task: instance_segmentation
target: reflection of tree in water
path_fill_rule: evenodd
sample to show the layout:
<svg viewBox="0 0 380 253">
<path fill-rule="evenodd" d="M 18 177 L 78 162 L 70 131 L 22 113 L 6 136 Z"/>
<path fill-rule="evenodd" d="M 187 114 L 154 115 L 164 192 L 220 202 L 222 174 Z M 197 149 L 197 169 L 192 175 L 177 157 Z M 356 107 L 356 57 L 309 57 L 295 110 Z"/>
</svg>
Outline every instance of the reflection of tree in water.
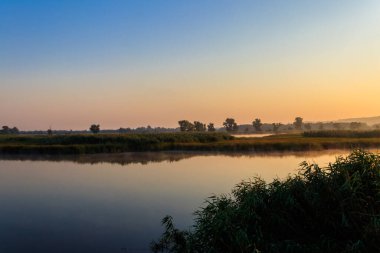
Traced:
<svg viewBox="0 0 380 253">
<path fill-rule="evenodd" d="M 284 157 L 288 156 L 303 157 L 315 157 L 323 155 L 342 155 L 347 153 L 349 151 L 339 150 L 324 150 L 326 151 L 292 152 L 180 152 L 176 151 L 168 152 L 136 152 L 105 154 L 68 155 L 0 155 L 0 160 L 36 161 L 70 162 L 82 164 L 92 164 L 105 163 L 125 165 L 134 164 L 142 164 L 166 162 L 176 162 L 194 157 L 216 156 L 239 157 L 245 157 L 249 158 L 260 157 Z"/>
</svg>

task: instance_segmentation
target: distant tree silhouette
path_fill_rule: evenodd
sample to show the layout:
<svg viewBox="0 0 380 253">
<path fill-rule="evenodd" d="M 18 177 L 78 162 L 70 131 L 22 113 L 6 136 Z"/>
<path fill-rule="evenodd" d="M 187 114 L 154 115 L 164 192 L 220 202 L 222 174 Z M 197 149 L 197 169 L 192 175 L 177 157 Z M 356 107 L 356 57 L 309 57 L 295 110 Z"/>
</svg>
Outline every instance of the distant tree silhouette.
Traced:
<svg viewBox="0 0 380 253">
<path fill-rule="evenodd" d="M 273 128 L 273 132 L 276 132 L 277 133 L 279 129 L 282 125 L 281 123 L 274 123 L 272 124 Z"/>
<path fill-rule="evenodd" d="M 207 126 L 208 132 L 215 132 L 216 130 L 214 126 L 214 123 L 209 123 Z"/>
<path fill-rule="evenodd" d="M 319 123 L 318 128 L 319 130 L 323 130 L 324 128 L 324 124 L 323 123 Z"/>
<path fill-rule="evenodd" d="M 304 125 L 304 126 L 306 130 L 310 131 L 312 126 L 310 125 L 312 124 L 308 123 Z"/>
<path fill-rule="evenodd" d="M 351 122 L 350 125 L 350 129 L 353 130 L 357 130 L 363 126 L 363 124 L 359 122 Z"/>
<path fill-rule="evenodd" d="M 11 128 L 8 126 L 2 126 L 2 130 L 0 130 L 0 133 L 5 134 L 19 134 L 19 129 L 16 127 Z"/>
<path fill-rule="evenodd" d="M 2 133 L 5 134 L 9 134 L 10 132 L 10 128 L 7 126 L 2 126 Z"/>
<path fill-rule="evenodd" d="M 303 118 L 299 117 L 296 117 L 294 122 L 293 124 L 295 128 L 295 129 L 300 130 L 302 129 L 303 123 Z"/>
<path fill-rule="evenodd" d="M 194 125 L 193 123 L 195 131 L 202 132 L 206 131 L 206 124 L 203 123 L 198 121 L 194 121 Z"/>
<path fill-rule="evenodd" d="M 92 124 L 89 129 L 92 133 L 97 134 L 95 133 L 99 133 L 100 129 L 100 125 L 94 124 Z"/>
<path fill-rule="evenodd" d="M 228 132 L 234 132 L 238 130 L 238 127 L 236 121 L 235 123 L 235 119 L 231 118 L 227 118 L 225 121 L 224 123 L 223 121 L 223 126 L 225 127 Z"/>
<path fill-rule="evenodd" d="M 53 133 L 53 132 L 51 128 L 50 127 L 47 131 L 47 133 L 50 137 Z"/>
<path fill-rule="evenodd" d="M 343 128 L 343 124 L 341 123 L 333 123 L 333 128 L 337 130 L 341 130 Z"/>
<path fill-rule="evenodd" d="M 180 131 L 194 131 L 195 127 L 192 123 L 186 120 L 180 120 L 182 121 L 178 121 L 178 123 L 180 127 Z"/>
<path fill-rule="evenodd" d="M 257 118 L 252 122 L 252 124 L 253 126 L 257 132 L 261 132 L 262 130 L 262 126 L 263 124 L 261 123 L 261 119 Z"/>
</svg>

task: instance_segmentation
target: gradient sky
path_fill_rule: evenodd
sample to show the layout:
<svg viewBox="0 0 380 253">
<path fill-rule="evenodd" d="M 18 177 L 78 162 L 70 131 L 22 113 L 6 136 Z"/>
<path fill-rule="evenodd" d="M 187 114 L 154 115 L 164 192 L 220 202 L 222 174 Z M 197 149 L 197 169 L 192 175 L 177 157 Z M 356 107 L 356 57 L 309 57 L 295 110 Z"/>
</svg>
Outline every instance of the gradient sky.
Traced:
<svg viewBox="0 0 380 253">
<path fill-rule="evenodd" d="M 342 118 L 380 115 L 380 0 L 318 0 L 312 1 L 254 0 L 196 0 L 192 1 L 172 0 L 102 0 L 65 1 L 37 0 L 0 0 L 0 125 L 18 126 L 21 130 L 38 129 L 87 129 L 91 123 L 99 123 L 102 128 L 136 127 L 148 125 L 174 127 L 180 119 L 214 122 L 219 127 L 226 117 L 234 117 L 238 123 L 250 123 L 257 116 L 265 122 L 292 122 L 297 115 L 308 121 L 330 120 Z"/>
</svg>

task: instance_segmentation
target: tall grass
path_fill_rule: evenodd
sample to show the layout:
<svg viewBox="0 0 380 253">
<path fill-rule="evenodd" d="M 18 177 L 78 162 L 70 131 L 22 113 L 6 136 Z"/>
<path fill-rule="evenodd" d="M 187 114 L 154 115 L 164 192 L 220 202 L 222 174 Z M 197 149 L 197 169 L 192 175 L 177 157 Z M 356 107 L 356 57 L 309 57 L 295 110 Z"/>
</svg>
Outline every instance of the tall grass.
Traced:
<svg viewBox="0 0 380 253">
<path fill-rule="evenodd" d="M 340 252 L 380 252 L 380 156 L 362 151 L 355 151 L 346 158 L 341 157 L 324 169 L 315 164 L 302 163 L 299 173 L 284 180 L 275 180 L 269 184 L 258 178 L 238 184 L 233 190 L 231 195 L 213 196 L 207 200 L 207 205 L 195 213 L 195 224 L 189 232 L 176 229 L 170 216 L 164 218 L 163 223 L 165 230 L 161 238 L 156 242 L 151 243 L 152 252 L 264 252 L 268 253 L 319 252 L 333 253 Z"/>
<path fill-rule="evenodd" d="M 13 154 L 27 154 L 31 153 L 38 154 L 71 154 L 94 153 L 110 153 L 130 151 L 151 151 L 172 149 L 176 145 L 202 144 L 218 142 L 235 139 L 230 134 L 221 133 L 147 133 L 143 134 L 85 134 L 63 135 L 55 135 L 51 136 L 45 135 L 0 135 L 0 153 Z"/>
<path fill-rule="evenodd" d="M 334 137 L 341 138 L 379 138 L 380 136 L 380 130 L 362 131 L 342 130 L 325 130 L 321 131 L 311 131 L 305 132 L 302 134 L 306 137 L 321 137 L 336 138 Z"/>
<path fill-rule="evenodd" d="M 337 149 L 372 148 L 380 147 L 380 138 L 350 138 L 332 137 L 328 138 L 324 137 L 306 137 L 300 134 L 295 134 L 271 136 L 260 138 L 236 138 L 226 133 L 184 133 L 156 133 L 134 134 L 83 134 L 55 135 L 51 136 L 45 135 L 0 135 L 0 154 L 82 154 L 105 153 L 114 153 L 138 151 L 212 151 L 240 152 L 242 151 L 257 152 L 264 152 L 309 151 L 314 150 Z"/>
</svg>

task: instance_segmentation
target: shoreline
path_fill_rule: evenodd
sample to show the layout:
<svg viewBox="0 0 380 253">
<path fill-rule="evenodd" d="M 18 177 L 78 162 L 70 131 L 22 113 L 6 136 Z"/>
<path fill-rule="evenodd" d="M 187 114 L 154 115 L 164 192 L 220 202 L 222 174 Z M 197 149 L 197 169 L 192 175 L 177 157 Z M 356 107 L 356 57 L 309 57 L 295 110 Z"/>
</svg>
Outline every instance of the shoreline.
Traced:
<svg viewBox="0 0 380 253">
<path fill-rule="evenodd" d="M 361 138 L 355 137 L 309 137 L 302 134 L 285 134 L 256 138 L 236 138 L 231 135 L 223 133 L 167 133 L 163 134 L 116 134 L 112 135 L 106 134 L 58 135 L 50 136 L 44 135 L 0 136 L 0 155 L 72 155 L 95 154 L 118 154 L 128 152 L 210 152 L 233 153 L 245 152 L 250 153 L 273 153 L 333 150 L 373 149 L 380 148 L 380 138 L 376 137 Z"/>
</svg>

